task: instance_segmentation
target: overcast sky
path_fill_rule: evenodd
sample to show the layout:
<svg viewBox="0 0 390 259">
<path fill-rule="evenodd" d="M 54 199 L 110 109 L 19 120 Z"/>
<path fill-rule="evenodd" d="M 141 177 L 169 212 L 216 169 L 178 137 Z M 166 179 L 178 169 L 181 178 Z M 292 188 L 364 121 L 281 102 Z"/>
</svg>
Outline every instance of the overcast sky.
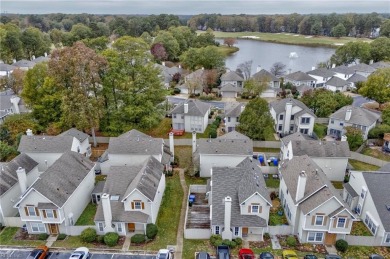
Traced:
<svg viewBox="0 0 390 259">
<path fill-rule="evenodd" d="M 87 0 L 52 0 L 48 1 L 34 0 L 0 0 L 0 7 L 1 13 L 39 14 L 48 13 L 82 13 L 105 14 L 159 14 L 163 13 L 174 14 L 189 14 L 210 13 L 233 14 L 274 14 L 278 13 L 283 14 L 296 12 L 299 13 L 329 13 L 333 12 L 340 13 L 354 12 L 361 13 L 377 12 L 382 13 L 390 13 L 390 1 L 374 0 L 359 1 L 349 0 L 340 1 L 338 0 L 314 0 L 310 1 L 280 0 L 269 1 L 251 0 L 247 1 L 235 0 L 220 0 L 212 1 L 202 0 L 194 1 L 178 0 L 174 1 L 154 0 L 146 0 L 142 1 L 132 0 L 109 0 L 105 1 Z"/>
</svg>

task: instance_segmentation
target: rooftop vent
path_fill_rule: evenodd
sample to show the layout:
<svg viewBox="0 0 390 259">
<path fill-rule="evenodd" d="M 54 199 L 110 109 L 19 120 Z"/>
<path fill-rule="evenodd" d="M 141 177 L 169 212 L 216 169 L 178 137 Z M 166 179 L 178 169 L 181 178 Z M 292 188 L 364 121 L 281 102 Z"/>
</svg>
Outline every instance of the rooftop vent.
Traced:
<svg viewBox="0 0 390 259">
<path fill-rule="evenodd" d="M 386 208 L 389 212 L 390 210 L 390 205 L 386 205 Z"/>
</svg>

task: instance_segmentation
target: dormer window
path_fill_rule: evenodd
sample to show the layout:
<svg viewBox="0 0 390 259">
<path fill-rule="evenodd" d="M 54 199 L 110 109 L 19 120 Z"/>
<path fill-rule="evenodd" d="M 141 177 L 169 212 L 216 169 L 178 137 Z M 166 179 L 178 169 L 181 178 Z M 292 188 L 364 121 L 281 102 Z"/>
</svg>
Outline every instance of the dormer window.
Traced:
<svg viewBox="0 0 390 259">
<path fill-rule="evenodd" d="M 134 202 L 133 200 L 131 207 L 132 205 L 132 209 L 137 210 L 143 210 L 144 208 L 144 202 L 143 202 L 139 200 L 135 200 Z"/>
<path fill-rule="evenodd" d="M 251 204 L 248 208 L 248 212 L 253 214 L 257 214 L 262 212 L 262 207 L 258 204 Z"/>
</svg>

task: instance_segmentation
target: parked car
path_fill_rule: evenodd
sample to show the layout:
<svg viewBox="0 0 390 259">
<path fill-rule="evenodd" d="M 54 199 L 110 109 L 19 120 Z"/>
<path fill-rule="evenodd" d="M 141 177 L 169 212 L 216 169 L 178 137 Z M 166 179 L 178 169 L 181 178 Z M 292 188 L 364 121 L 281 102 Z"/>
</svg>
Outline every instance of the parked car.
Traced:
<svg viewBox="0 0 390 259">
<path fill-rule="evenodd" d="M 167 249 L 160 249 L 158 252 L 157 257 L 156 255 L 156 259 L 173 259 L 173 256 L 171 251 Z"/>
<path fill-rule="evenodd" d="M 282 254 L 282 258 L 285 259 L 298 259 L 298 257 L 296 253 L 294 252 L 296 251 L 290 250 L 283 250 Z"/>
<path fill-rule="evenodd" d="M 306 255 L 305 254 L 304 259 L 317 259 L 317 256 L 310 254 Z"/>
<path fill-rule="evenodd" d="M 255 256 L 252 250 L 247 248 L 243 248 L 239 250 L 239 259 L 255 259 Z"/>
<path fill-rule="evenodd" d="M 371 254 L 369 257 L 369 259 L 384 259 L 384 257 L 380 255 L 376 254 Z"/>
<path fill-rule="evenodd" d="M 342 259 L 342 257 L 338 255 L 334 254 L 329 254 L 327 255 L 326 255 L 325 259 Z"/>
<path fill-rule="evenodd" d="M 200 252 L 196 254 L 196 259 L 210 259 L 210 255 L 206 252 Z"/>
<path fill-rule="evenodd" d="M 219 245 L 216 250 L 217 254 L 217 259 L 229 259 L 230 257 L 230 250 L 229 246 L 225 245 Z"/>
<path fill-rule="evenodd" d="M 90 256 L 89 249 L 85 247 L 80 247 L 76 249 L 71 255 L 69 259 L 88 259 Z"/>
<path fill-rule="evenodd" d="M 31 252 L 28 256 L 27 259 L 45 259 L 47 257 L 49 249 L 47 246 L 39 246 Z"/>
<path fill-rule="evenodd" d="M 270 252 L 262 252 L 259 257 L 259 259 L 274 259 L 273 253 L 272 255 Z"/>
</svg>

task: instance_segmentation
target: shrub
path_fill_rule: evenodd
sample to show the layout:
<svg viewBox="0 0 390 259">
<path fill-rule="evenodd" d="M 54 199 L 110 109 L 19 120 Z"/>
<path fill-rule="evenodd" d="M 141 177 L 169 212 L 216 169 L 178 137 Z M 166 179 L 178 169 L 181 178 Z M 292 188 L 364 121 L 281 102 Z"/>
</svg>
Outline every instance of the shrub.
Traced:
<svg viewBox="0 0 390 259">
<path fill-rule="evenodd" d="M 146 229 L 146 235 L 148 238 L 149 239 L 154 239 L 156 236 L 158 232 L 158 229 L 156 225 L 151 223 L 149 224 L 147 224 Z"/>
<path fill-rule="evenodd" d="M 38 239 L 41 240 L 48 240 L 46 239 L 50 236 L 46 233 L 42 233 L 38 235 Z"/>
<path fill-rule="evenodd" d="M 97 237 L 97 242 L 99 243 L 103 243 L 101 244 L 105 243 L 104 240 L 104 236 L 100 235 L 98 236 Z"/>
<path fill-rule="evenodd" d="M 60 233 L 57 238 L 57 240 L 63 240 L 68 236 L 66 234 L 62 233 Z"/>
<path fill-rule="evenodd" d="M 348 242 L 344 240 L 340 239 L 336 241 L 335 246 L 337 250 L 337 251 L 344 252 L 347 250 L 348 246 Z"/>
<path fill-rule="evenodd" d="M 181 92 L 182 91 L 178 88 L 174 88 L 174 93 L 176 94 L 180 94 Z"/>
<path fill-rule="evenodd" d="M 237 246 L 241 246 L 242 244 L 242 239 L 241 238 L 237 238 L 233 240 L 235 241 L 233 242 L 235 242 Z"/>
<path fill-rule="evenodd" d="M 217 130 L 213 128 L 211 130 L 210 128 L 209 134 L 211 138 L 216 138 L 217 136 Z"/>
<path fill-rule="evenodd" d="M 131 243 L 140 244 L 145 242 L 146 238 L 146 236 L 142 234 L 135 234 L 135 235 L 131 237 Z"/>
<path fill-rule="evenodd" d="M 222 245 L 226 245 L 233 249 L 237 246 L 236 242 L 232 240 L 233 241 L 231 241 L 227 239 L 226 239 L 222 241 Z"/>
<path fill-rule="evenodd" d="M 217 246 L 222 244 L 222 239 L 221 235 L 211 235 L 210 239 L 210 243 L 214 246 L 217 247 Z"/>
<path fill-rule="evenodd" d="M 214 111 L 210 111 L 210 115 L 214 115 Z"/>
<path fill-rule="evenodd" d="M 81 240 L 85 242 L 90 243 L 95 241 L 97 237 L 96 230 L 92 228 L 88 228 L 84 230 L 83 230 L 80 236 Z"/>
<path fill-rule="evenodd" d="M 264 233 L 263 237 L 265 238 L 263 239 L 270 239 L 270 234 L 268 233 Z"/>
<path fill-rule="evenodd" d="M 104 235 L 104 243 L 108 246 L 112 247 L 116 245 L 117 244 L 119 239 L 119 235 L 117 233 L 113 232 L 109 232 Z"/>
<path fill-rule="evenodd" d="M 296 238 L 293 236 L 288 236 L 286 240 L 287 245 L 291 247 L 295 247 L 296 245 Z"/>
</svg>

